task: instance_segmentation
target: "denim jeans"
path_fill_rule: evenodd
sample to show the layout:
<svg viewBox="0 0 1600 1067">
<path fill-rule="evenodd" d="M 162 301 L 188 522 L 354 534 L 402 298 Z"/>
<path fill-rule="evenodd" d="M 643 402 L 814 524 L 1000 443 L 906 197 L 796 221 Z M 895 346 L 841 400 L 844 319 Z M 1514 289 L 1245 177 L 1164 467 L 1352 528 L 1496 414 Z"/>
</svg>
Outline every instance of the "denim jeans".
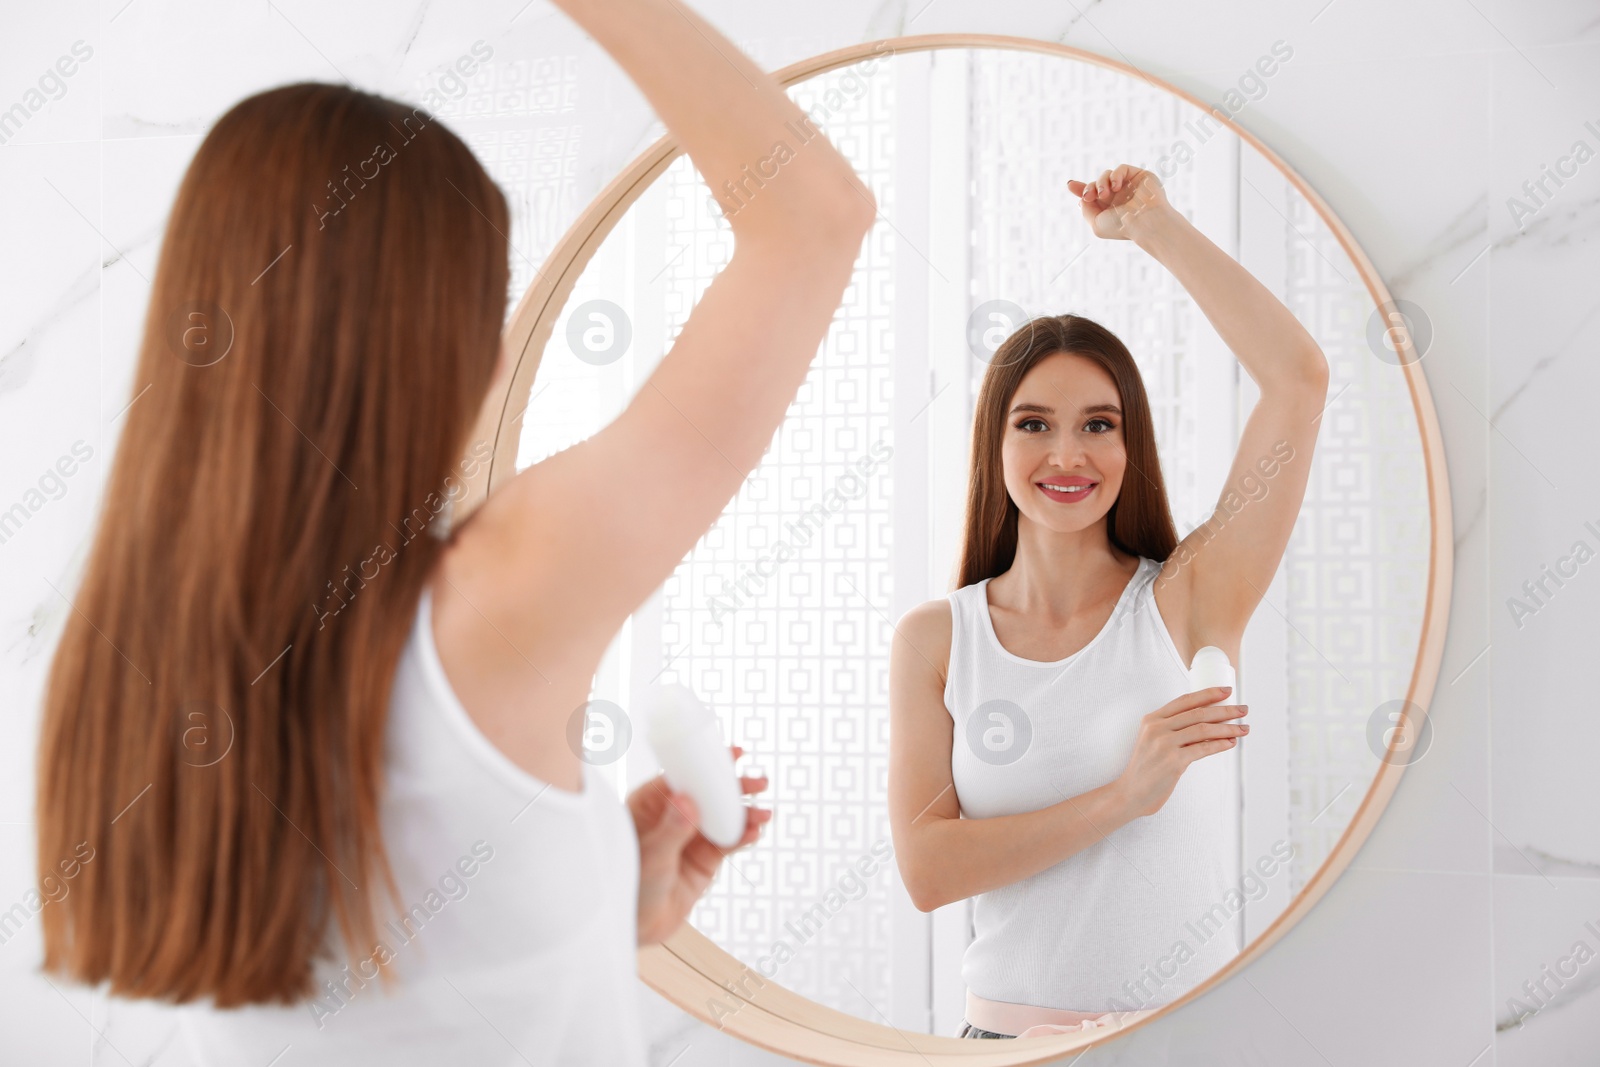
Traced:
<svg viewBox="0 0 1600 1067">
<path fill-rule="evenodd" d="M 957 1036 L 963 1038 L 992 1039 L 1012 1039 L 1014 1035 L 1001 1034 L 975 1027 L 968 1023 L 964 1022 L 963 1029 Z"/>
</svg>

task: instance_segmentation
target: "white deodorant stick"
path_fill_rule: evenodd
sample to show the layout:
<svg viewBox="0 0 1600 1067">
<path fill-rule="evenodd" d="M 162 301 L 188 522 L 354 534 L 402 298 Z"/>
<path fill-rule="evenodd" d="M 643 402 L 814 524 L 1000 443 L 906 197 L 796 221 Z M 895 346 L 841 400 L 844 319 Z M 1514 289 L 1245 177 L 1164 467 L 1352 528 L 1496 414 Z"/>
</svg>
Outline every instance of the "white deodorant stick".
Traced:
<svg viewBox="0 0 1600 1067">
<path fill-rule="evenodd" d="M 731 751 L 723 737 L 717 717 L 687 687 L 673 682 L 651 687 L 652 707 L 647 726 L 648 742 L 660 762 L 669 785 L 674 791 L 687 793 L 695 799 L 700 818 L 700 833 L 721 848 L 733 848 L 745 834 L 747 816 Z"/>
<path fill-rule="evenodd" d="M 1234 687 L 1236 683 L 1234 669 L 1224 651 L 1217 647 L 1207 645 L 1197 651 L 1189 670 L 1190 692 L 1217 686 Z M 1232 699 L 1236 694 L 1230 693 L 1227 699 Z"/>
</svg>

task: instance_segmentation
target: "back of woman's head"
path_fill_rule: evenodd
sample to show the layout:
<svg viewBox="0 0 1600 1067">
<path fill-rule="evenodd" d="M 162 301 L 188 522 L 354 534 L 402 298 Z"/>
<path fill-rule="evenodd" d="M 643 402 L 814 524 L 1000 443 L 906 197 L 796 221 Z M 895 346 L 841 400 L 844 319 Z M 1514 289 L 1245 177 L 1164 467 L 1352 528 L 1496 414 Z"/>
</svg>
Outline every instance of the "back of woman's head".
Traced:
<svg viewBox="0 0 1600 1067">
<path fill-rule="evenodd" d="M 123 994 L 232 1004 L 294 998 L 310 990 L 311 962 L 332 920 L 349 948 L 372 950 L 378 884 L 394 891 L 377 829 L 382 741 L 392 676 L 425 578 L 441 547 L 438 520 L 495 365 L 507 286 L 507 202 L 462 141 L 423 110 L 343 86 L 296 83 L 244 99 L 220 118 L 202 142 L 181 183 L 166 229 L 130 395 L 91 553 L 47 679 L 38 766 L 38 861 L 42 878 L 66 879 L 66 892 L 42 909 L 46 968 Z"/>
<path fill-rule="evenodd" d="M 1164 562 L 1178 542 L 1161 469 L 1152 415 L 1142 377 L 1129 350 L 1110 330 L 1083 316 L 1063 314 L 1030 319 L 1010 334 L 994 352 L 981 383 L 975 410 L 963 537 L 956 585 L 960 588 L 1004 573 L 1013 563 L 1017 547 L 1019 512 L 1006 487 L 1001 454 L 1009 407 L 1024 377 L 1044 358 L 1063 352 L 1088 358 L 1105 370 L 1115 384 L 1121 399 L 1123 440 L 1128 467 L 1120 492 L 1105 517 L 1108 541 L 1122 551 Z"/>
</svg>

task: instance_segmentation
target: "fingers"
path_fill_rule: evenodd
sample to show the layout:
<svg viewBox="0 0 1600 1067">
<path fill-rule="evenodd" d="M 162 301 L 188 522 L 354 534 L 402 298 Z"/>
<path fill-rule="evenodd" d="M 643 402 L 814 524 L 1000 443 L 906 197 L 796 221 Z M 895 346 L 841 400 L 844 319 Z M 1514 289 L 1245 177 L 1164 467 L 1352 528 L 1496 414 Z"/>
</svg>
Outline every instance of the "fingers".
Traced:
<svg viewBox="0 0 1600 1067">
<path fill-rule="evenodd" d="M 666 809 L 663 813 L 663 828 L 673 837 L 685 840 L 694 833 L 698 832 L 699 820 L 698 806 L 691 795 L 686 792 L 668 792 L 666 798 Z"/>
<path fill-rule="evenodd" d="M 681 868 L 684 878 L 689 882 L 693 897 L 698 900 L 714 878 L 725 852 L 703 836 L 696 836 L 683 847 Z"/>
<path fill-rule="evenodd" d="M 725 850 L 701 835 L 697 835 L 682 848 L 684 866 L 693 871 L 709 885 L 724 857 L 753 843 L 759 839 L 761 826 L 771 820 L 772 812 L 768 809 L 747 808 L 748 813 L 745 831 L 738 843 Z M 697 897 L 704 887 L 698 887 Z"/>
<path fill-rule="evenodd" d="M 771 810 L 752 807 L 748 807 L 745 830 L 736 844 L 727 848 L 722 848 L 703 836 L 690 843 L 686 852 L 687 857 L 689 849 L 700 850 L 695 861 L 700 864 L 708 864 L 712 872 L 721 858 L 755 843 L 760 837 L 761 827 L 771 820 L 772 814 Z"/>
<path fill-rule="evenodd" d="M 1116 168 L 1103 171 L 1099 177 L 1088 183 L 1072 179 L 1067 180 L 1068 190 L 1086 201 L 1093 201 L 1103 205 L 1109 205 L 1115 195 L 1125 188 L 1135 186 L 1140 175 L 1145 173 L 1141 169 L 1130 164 L 1119 164 Z"/>
<path fill-rule="evenodd" d="M 1182 712 L 1170 718 L 1167 723 L 1174 729 L 1183 729 L 1196 723 L 1224 723 L 1231 718 L 1242 718 L 1250 712 L 1250 704 L 1206 704 L 1205 707 L 1199 707 L 1191 712 Z"/>
<path fill-rule="evenodd" d="M 1219 738 L 1235 738 L 1243 736 L 1249 732 L 1248 724 L 1224 722 L 1200 722 L 1177 731 L 1181 746 L 1193 744 L 1203 740 Z"/>
<path fill-rule="evenodd" d="M 742 793 L 755 793 L 767 788 L 768 778 L 764 775 L 756 775 L 754 776 L 743 776 L 739 778 Z M 729 746 L 735 762 L 741 757 L 744 751 L 741 746 L 735 744 Z"/>
<path fill-rule="evenodd" d="M 699 813 L 693 798 L 686 793 L 664 792 L 652 801 L 659 809 L 657 816 L 637 826 L 642 865 L 648 865 L 653 869 L 670 870 L 678 868 L 680 855 L 686 855 L 695 838 L 705 840 L 698 832 Z"/>
<path fill-rule="evenodd" d="M 1232 692 L 1232 687 L 1218 686 L 1199 690 L 1192 693 L 1184 694 L 1163 705 L 1156 713 L 1158 717 L 1169 718 L 1205 706 L 1218 703 Z"/>
<path fill-rule="evenodd" d="M 772 818 L 772 810 L 750 807 L 748 811 L 746 829 L 739 843 L 735 846 L 735 850 L 745 847 L 756 842 L 759 838 L 762 826 Z"/>
<path fill-rule="evenodd" d="M 1194 744 L 1181 747 L 1180 751 L 1186 760 L 1191 763 L 1207 755 L 1213 754 L 1227 750 L 1235 746 L 1238 738 L 1226 738 L 1199 742 Z"/>
<path fill-rule="evenodd" d="M 643 819 L 646 825 L 653 825 L 659 818 L 671 794 L 670 788 L 666 783 L 665 774 L 661 773 L 638 786 L 628 797 L 628 806 L 637 821 Z"/>
</svg>

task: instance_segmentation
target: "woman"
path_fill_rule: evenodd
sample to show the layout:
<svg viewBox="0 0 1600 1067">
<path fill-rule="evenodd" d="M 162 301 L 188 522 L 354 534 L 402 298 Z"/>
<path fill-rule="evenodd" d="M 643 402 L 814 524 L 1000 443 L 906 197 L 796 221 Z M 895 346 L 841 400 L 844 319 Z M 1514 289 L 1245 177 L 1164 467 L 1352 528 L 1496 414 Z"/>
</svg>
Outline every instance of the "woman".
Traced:
<svg viewBox="0 0 1600 1067">
<path fill-rule="evenodd" d="M 200 1063 L 269 1063 L 291 1045 L 293 1063 L 644 1063 L 635 983 L 637 947 L 671 935 L 712 879 L 722 854 L 695 830 L 695 805 L 656 778 L 621 804 L 568 738 L 601 656 L 620 627 L 709 528 L 762 456 L 821 343 L 876 211 L 872 196 L 825 138 L 809 139 L 773 178 L 725 203 L 737 246 L 665 358 L 619 417 L 592 437 L 518 474 L 453 531 L 434 518 L 488 453 L 474 421 L 501 400 L 512 366 L 499 344 L 507 282 L 507 201 L 462 142 L 424 111 L 345 87 L 299 83 L 245 99 L 220 119 L 196 152 L 171 211 L 128 414 L 87 569 L 48 678 L 40 751 L 38 859 L 42 872 L 73 870 L 67 895 L 44 911 L 45 969 L 127 996 L 179 1001 Z M 776 83 L 676 0 L 558 0 L 632 77 L 718 196 L 803 118 Z M 754 842 L 770 811 L 751 811 L 741 846 Z"/>
<path fill-rule="evenodd" d="M 1186 670 L 1198 648 L 1215 644 L 1237 664 L 1241 637 L 1284 552 L 1304 493 L 1329 371 L 1317 344 L 1280 302 L 1169 205 L 1154 174 L 1122 164 L 1091 183 L 1068 182 L 1096 236 L 1133 241 L 1174 273 L 1260 388 L 1220 501 L 1210 520 L 1179 542 L 1165 495 L 1146 394 L 1132 357 L 1117 338 L 1090 320 L 1068 315 L 1029 321 L 999 346 L 978 397 L 959 589 L 912 609 L 900 620 L 891 653 L 891 827 L 903 882 L 921 911 L 974 897 L 974 936 L 961 965 L 968 992 L 964 1037 L 1005 1037 L 1120 1024 L 1168 1002 L 1223 965 L 1239 948 L 1232 923 L 1212 909 L 1238 880 L 1236 755 L 1245 707 L 1220 705 L 1226 687 L 1187 695 Z"/>
</svg>

